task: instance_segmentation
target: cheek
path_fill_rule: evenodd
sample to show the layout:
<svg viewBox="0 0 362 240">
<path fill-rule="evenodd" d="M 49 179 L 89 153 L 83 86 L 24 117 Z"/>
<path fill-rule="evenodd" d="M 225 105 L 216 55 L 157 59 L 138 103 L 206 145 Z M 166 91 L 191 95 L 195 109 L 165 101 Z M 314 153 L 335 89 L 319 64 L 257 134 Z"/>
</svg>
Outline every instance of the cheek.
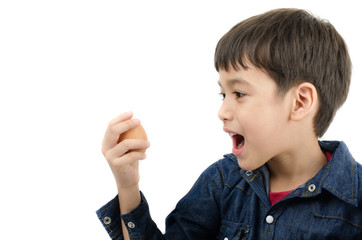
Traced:
<svg viewBox="0 0 362 240">
<path fill-rule="evenodd" d="M 255 142 L 253 143 L 258 143 L 263 144 L 266 146 L 270 146 L 274 142 L 278 140 L 285 128 L 286 121 L 284 120 L 286 119 L 284 111 L 278 106 L 269 105 L 268 107 L 259 106 L 254 108 L 255 109 L 250 109 L 250 115 L 247 119 L 247 125 L 245 130 L 248 135 L 249 140 Z"/>
</svg>

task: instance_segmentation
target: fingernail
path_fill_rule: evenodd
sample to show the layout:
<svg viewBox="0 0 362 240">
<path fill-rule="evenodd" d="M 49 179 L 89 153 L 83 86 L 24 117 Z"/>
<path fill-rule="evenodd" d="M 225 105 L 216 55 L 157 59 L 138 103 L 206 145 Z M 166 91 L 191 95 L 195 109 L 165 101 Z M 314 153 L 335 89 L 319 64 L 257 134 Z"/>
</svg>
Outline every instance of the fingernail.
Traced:
<svg viewBox="0 0 362 240">
<path fill-rule="evenodd" d="M 138 119 L 132 119 L 132 120 L 135 124 L 139 124 L 140 122 L 140 120 Z"/>
</svg>

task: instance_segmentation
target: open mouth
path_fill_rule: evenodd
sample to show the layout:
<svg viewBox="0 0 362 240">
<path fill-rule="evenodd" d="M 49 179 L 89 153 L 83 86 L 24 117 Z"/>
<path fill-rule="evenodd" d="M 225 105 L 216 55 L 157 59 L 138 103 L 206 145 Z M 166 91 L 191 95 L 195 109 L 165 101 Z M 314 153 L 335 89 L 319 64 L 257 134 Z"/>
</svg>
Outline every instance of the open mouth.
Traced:
<svg viewBox="0 0 362 240">
<path fill-rule="evenodd" d="M 238 134 L 230 134 L 231 138 L 232 136 L 233 146 L 233 153 L 238 156 L 239 155 L 241 154 L 244 148 L 245 142 L 245 140 L 243 136 Z"/>
</svg>

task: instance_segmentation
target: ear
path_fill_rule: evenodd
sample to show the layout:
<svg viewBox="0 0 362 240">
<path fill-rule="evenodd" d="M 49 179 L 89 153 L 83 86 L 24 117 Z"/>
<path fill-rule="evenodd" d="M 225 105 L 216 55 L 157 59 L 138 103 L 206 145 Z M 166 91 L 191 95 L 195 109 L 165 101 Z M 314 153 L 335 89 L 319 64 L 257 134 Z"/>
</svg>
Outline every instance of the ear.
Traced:
<svg viewBox="0 0 362 240">
<path fill-rule="evenodd" d="M 314 117 L 314 113 L 315 113 L 318 107 L 318 95 L 315 86 L 312 84 L 307 82 L 303 82 L 295 87 L 294 90 L 293 107 L 291 113 L 291 119 L 295 121 L 299 121 L 309 116 L 310 116 Z"/>
</svg>

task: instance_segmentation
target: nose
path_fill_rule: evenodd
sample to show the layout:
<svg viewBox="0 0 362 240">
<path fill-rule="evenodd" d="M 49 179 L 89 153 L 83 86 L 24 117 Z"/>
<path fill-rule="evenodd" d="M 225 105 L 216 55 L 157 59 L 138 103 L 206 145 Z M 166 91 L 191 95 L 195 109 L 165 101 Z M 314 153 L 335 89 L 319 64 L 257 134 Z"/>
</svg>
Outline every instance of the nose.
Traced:
<svg viewBox="0 0 362 240">
<path fill-rule="evenodd" d="M 227 103 L 226 99 L 225 99 L 218 112 L 218 116 L 221 121 L 223 121 L 223 122 L 232 120 L 233 117 L 232 112 L 230 109 L 230 107 Z"/>
</svg>

